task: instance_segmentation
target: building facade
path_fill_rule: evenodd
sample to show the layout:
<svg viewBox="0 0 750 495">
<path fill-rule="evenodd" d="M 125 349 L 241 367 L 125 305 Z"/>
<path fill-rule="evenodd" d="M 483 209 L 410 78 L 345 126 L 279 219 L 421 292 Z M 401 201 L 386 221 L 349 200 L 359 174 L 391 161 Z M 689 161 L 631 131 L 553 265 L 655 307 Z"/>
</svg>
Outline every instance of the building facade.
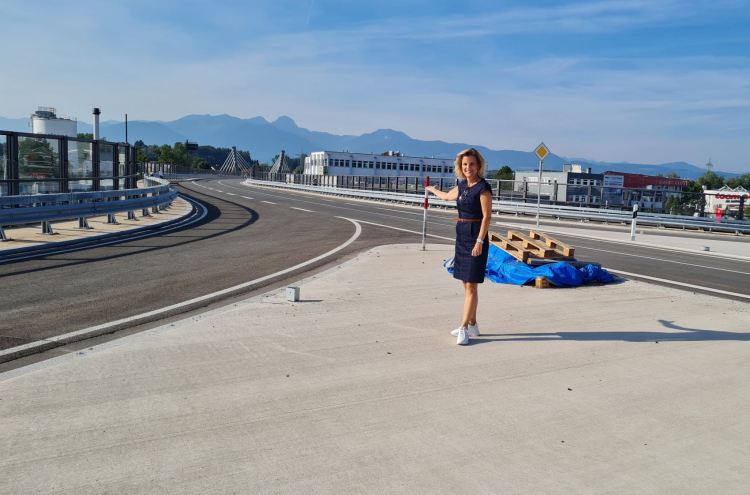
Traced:
<svg viewBox="0 0 750 495">
<path fill-rule="evenodd" d="M 540 195 L 546 200 L 554 202 L 563 202 L 581 205 L 599 205 L 601 201 L 601 189 L 603 178 L 603 174 L 592 173 L 590 168 L 585 169 L 579 164 L 565 164 L 562 171 L 548 170 L 542 170 Z M 526 187 L 528 193 L 535 197 L 539 188 L 539 173 L 538 169 L 534 171 L 521 171 L 515 172 L 516 190 L 521 191 Z"/>
<path fill-rule="evenodd" d="M 720 218 L 728 215 L 736 217 L 742 205 L 743 210 L 750 205 L 750 193 L 742 187 L 738 187 L 734 189 L 724 186 L 717 190 L 706 190 L 706 211 L 711 213 Z"/>
<path fill-rule="evenodd" d="M 351 153 L 347 151 L 336 152 L 332 151 L 318 151 L 305 158 L 304 169 L 304 174 L 311 175 L 322 175 L 327 171 L 327 175 L 372 176 L 418 176 L 436 178 L 455 178 L 454 171 L 454 159 L 406 157 L 399 151 L 389 151 L 382 154 L 375 154 Z"/>
<path fill-rule="evenodd" d="M 636 203 L 645 208 L 663 208 L 670 197 L 674 196 L 680 199 L 682 195 L 682 189 L 688 185 L 688 179 L 670 178 L 612 171 L 608 171 L 604 174 L 604 184 L 603 195 L 605 204 L 631 206 Z"/>
</svg>

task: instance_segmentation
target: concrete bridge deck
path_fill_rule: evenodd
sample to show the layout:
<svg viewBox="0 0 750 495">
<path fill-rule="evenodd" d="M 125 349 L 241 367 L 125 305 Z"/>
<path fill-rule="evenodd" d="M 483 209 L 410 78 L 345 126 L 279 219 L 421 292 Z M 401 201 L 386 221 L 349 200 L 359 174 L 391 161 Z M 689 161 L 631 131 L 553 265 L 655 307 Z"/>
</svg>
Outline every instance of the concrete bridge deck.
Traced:
<svg viewBox="0 0 750 495">
<path fill-rule="evenodd" d="M 538 289 L 485 283 L 480 289 L 479 324 L 484 335 L 462 348 L 449 333 L 457 325 L 462 305 L 462 288 L 440 265 L 452 252 L 451 246 L 432 246 L 424 253 L 414 245 L 383 246 L 301 284 L 301 302 L 289 303 L 278 291 L 112 342 L 0 375 L 0 445 L 0 478 L 7 493 L 291 493 L 426 493 L 693 494 L 746 492 L 750 476 L 750 416 L 750 305 L 637 282 L 566 289 Z"/>
</svg>

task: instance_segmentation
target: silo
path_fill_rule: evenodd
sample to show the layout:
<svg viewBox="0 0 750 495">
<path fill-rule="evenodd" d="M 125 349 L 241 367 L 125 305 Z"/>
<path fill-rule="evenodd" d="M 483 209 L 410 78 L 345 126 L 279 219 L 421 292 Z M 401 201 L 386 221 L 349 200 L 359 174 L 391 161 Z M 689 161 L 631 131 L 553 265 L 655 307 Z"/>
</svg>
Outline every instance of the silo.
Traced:
<svg viewBox="0 0 750 495">
<path fill-rule="evenodd" d="M 58 116 L 55 108 L 47 107 L 38 107 L 38 110 L 30 116 L 31 128 L 31 132 L 35 134 L 44 134 L 61 135 L 69 137 L 77 137 L 77 121 L 74 117 Z"/>
</svg>

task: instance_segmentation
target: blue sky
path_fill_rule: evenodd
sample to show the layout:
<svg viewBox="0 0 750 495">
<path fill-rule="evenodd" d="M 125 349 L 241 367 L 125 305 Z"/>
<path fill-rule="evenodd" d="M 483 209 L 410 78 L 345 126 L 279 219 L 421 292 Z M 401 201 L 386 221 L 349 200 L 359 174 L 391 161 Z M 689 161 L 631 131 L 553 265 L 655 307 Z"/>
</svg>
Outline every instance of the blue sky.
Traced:
<svg viewBox="0 0 750 495">
<path fill-rule="evenodd" d="M 0 115 L 13 118 L 26 117 L 39 106 L 56 106 L 60 112 L 89 122 L 91 107 L 101 106 L 104 119 L 172 120 L 191 113 L 273 118 L 287 114 L 303 127 L 340 134 L 359 134 L 385 127 L 402 131 L 415 138 L 485 145 L 494 149 L 533 150 L 542 139 L 557 155 L 597 160 L 648 163 L 683 161 L 702 166 L 710 157 L 718 170 L 750 173 L 750 2 L 731 0 L 634 0 L 569 2 L 545 1 L 294 1 L 239 2 L 151 1 L 106 2 L 82 0 L 72 4 L 42 0 L 28 3 L 0 0 L 0 68 Z"/>
</svg>

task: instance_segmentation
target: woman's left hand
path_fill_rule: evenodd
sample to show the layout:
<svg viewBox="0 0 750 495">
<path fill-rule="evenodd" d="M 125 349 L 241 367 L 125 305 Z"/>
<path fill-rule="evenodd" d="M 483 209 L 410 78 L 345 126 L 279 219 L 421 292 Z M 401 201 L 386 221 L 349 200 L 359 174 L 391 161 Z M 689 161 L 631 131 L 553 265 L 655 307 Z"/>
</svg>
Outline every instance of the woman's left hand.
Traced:
<svg viewBox="0 0 750 495">
<path fill-rule="evenodd" d="M 483 244 L 476 242 L 471 254 L 473 257 L 477 257 L 481 255 L 482 254 L 482 250 Z"/>
</svg>

